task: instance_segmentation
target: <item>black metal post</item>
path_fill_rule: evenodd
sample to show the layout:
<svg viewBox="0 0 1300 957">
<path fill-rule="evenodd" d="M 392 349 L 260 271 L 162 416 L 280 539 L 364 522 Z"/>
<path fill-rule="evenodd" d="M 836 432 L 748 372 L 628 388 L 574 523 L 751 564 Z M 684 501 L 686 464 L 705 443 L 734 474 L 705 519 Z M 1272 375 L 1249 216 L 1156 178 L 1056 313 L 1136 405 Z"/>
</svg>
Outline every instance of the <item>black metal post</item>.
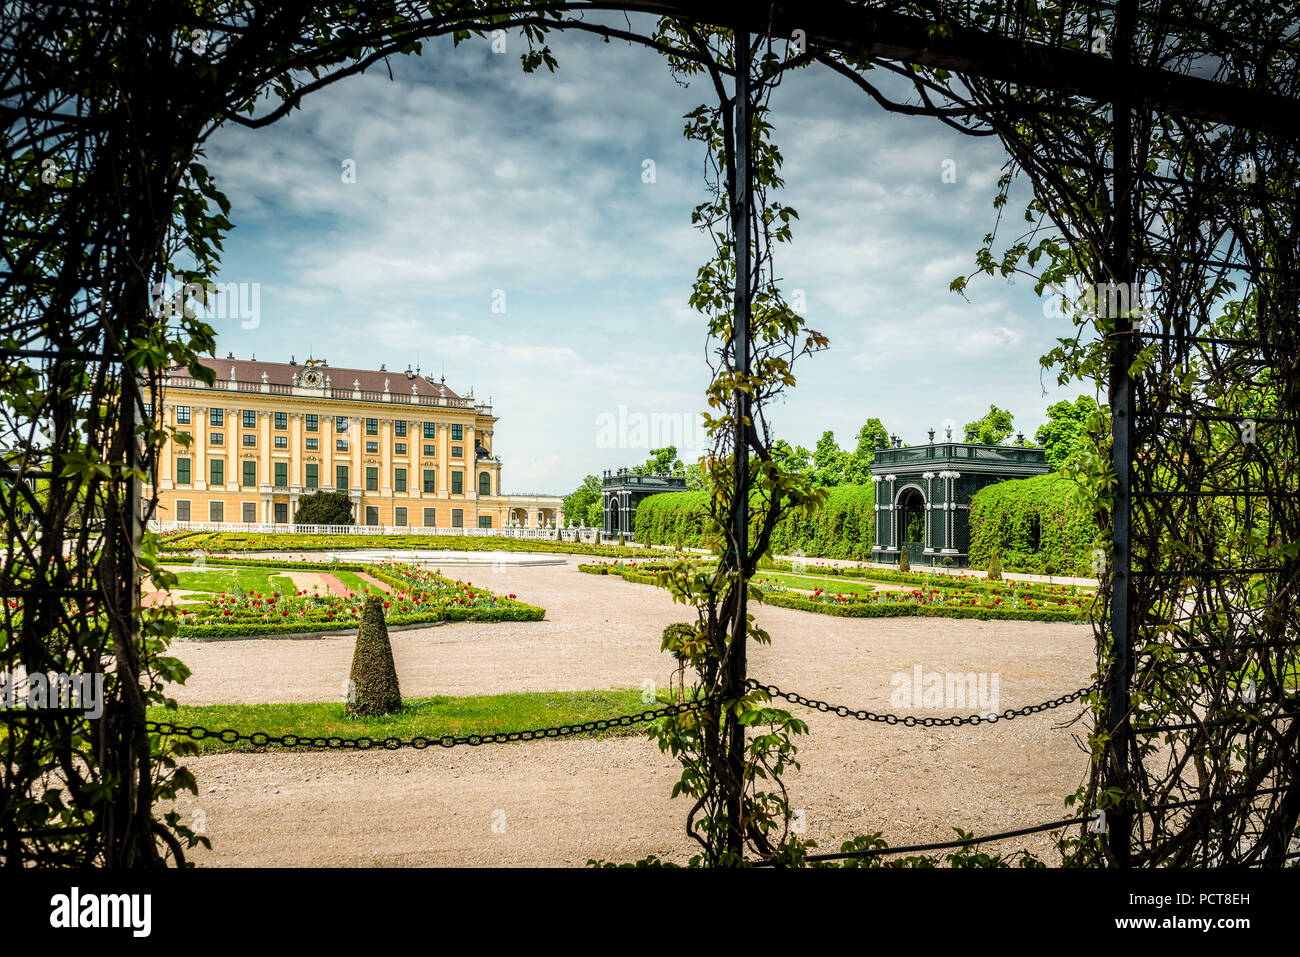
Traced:
<svg viewBox="0 0 1300 957">
<path fill-rule="evenodd" d="M 750 40 L 747 27 L 736 28 L 734 55 L 735 72 L 734 119 L 735 162 L 731 198 L 735 263 L 735 297 L 732 329 L 734 373 L 738 376 L 750 375 L 750 214 L 752 199 L 750 160 Z M 738 387 L 733 391 L 735 407 L 734 440 L 734 482 L 732 518 L 737 590 L 729 658 L 726 699 L 734 699 L 744 693 L 746 678 L 747 603 L 745 580 L 748 546 L 749 511 L 748 506 L 749 481 L 747 433 L 751 410 L 750 393 Z M 728 850 L 736 860 L 743 855 L 744 833 L 742 818 L 745 730 L 733 713 L 728 713 L 726 735 L 728 746 Z"/>
<path fill-rule="evenodd" d="M 1133 253 L 1134 203 L 1133 148 L 1133 115 L 1130 102 L 1119 98 L 1113 103 L 1112 160 L 1114 168 L 1111 266 L 1121 293 L 1115 297 L 1107 295 L 1105 301 L 1119 303 L 1119 312 L 1114 318 L 1114 348 L 1109 389 L 1112 414 L 1112 465 L 1116 480 L 1112 503 L 1112 538 L 1113 572 L 1110 611 L 1112 657 L 1105 725 L 1111 734 L 1105 779 L 1108 787 L 1127 788 L 1130 754 L 1130 687 L 1132 671 L 1132 580 L 1131 511 L 1134 393 L 1134 383 L 1129 371 L 1133 358 L 1132 323 L 1128 310 L 1136 305 Z M 1132 817 L 1126 800 L 1110 811 L 1106 839 L 1114 866 L 1130 866 Z M 1114 54 L 1117 63 L 1129 64 L 1134 24 L 1133 0 L 1124 0 L 1117 15 Z"/>
</svg>

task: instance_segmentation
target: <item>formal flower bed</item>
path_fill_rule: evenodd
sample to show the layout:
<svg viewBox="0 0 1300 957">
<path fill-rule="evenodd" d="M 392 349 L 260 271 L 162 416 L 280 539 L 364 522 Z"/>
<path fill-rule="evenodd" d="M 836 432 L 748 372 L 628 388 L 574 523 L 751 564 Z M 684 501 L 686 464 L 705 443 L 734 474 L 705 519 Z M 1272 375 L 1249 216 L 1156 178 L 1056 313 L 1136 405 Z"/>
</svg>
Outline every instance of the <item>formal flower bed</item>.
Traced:
<svg viewBox="0 0 1300 957">
<path fill-rule="evenodd" d="M 372 589 L 368 587 L 341 596 L 317 589 L 217 593 L 207 602 L 178 608 L 180 638 L 213 638 L 324 631 L 353 628 L 360 618 L 364 601 Z M 514 595 L 501 596 L 483 588 L 400 563 L 370 565 L 357 563 L 287 563 L 290 570 L 313 566 L 363 572 L 388 587 L 384 602 L 385 617 L 390 626 L 449 621 L 533 621 L 543 619 L 545 610 L 518 601 Z M 229 560 L 209 559 L 210 564 L 226 564 Z"/>
<path fill-rule="evenodd" d="M 962 581 L 959 587 L 945 588 L 934 586 L 903 590 L 876 590 L 865 584 L 857 588 L 858 594 L 833 591 L 820 587 L 799 589 L 771 576 L 759 576 L 752 581 L 763 603 L 826 614 L 856 617 L 932 616 L 1008 620 L 1085 621 L 1094 596 L 1071 586 L 1046 586 L 1040 583 L 989 583 L 985 585 Z M 578 566 L 581 571 L 593 574 L 616 575 L 635 583 L 658 584 L 658 574 L 670 567 L 662 562 L 611 562 Z"/>
</svg>

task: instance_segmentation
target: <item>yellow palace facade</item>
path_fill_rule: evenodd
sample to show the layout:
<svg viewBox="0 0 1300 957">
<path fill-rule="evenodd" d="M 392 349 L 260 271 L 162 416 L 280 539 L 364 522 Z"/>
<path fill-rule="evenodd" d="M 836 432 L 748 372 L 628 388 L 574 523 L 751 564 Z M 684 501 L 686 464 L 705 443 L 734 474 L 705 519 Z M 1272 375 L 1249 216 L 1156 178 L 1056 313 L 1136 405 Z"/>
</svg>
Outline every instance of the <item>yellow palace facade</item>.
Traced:
<svg viewBox="0 0 1300 957">
<path fill-rule="evenodd" d="M 563 524 L 560 497 L 501 494 L 501 461 L 493 449 L 495 418 L 490 404 L 479 403 L 413 371 L 365 370 L 331 367 L 323 360 L 280 363 L 228 358 L 203 361 L 217 375 L 213 387 L 206 386 L 182 366 L 168 374 L 157 413 L 165 427 L 190 436 L 188 447 L 169 438 L 157 469 L 158 523 L 286 525 L 292 523 L 301 497 L 320 490 L 348 494 L 356 525 L 418 529 L 536 527 Z"/>
</svg>

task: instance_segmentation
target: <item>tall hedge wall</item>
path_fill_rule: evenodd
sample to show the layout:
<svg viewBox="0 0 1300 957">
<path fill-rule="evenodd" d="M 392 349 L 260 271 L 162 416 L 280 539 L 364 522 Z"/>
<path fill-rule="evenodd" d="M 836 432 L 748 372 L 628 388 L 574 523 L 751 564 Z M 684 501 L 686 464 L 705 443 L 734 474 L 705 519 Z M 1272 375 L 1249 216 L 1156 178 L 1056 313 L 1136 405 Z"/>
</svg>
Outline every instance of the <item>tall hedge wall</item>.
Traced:
<svg viewBox="0 0 1300 957">
<path fill-rule="evenodd" d="M 873 487 L 869 486 L 841 486 L 830 489 L 827 503 L 812 517 L 787 516 L 776 528 L 773 538 L 773 553 L 788 555 L 798 550 L 809 556 L 869 560 L 874 539 Z M 688 491 L 650 496 L 639 505 L 636 513 L 635 532 L 638 543 L 702 547 L 703 529 L 707 515 L 708 497 L 706 492 Z"/>
<path fill-rule="evenodd" d="M 970 565 L 984 569 L 995 552 L 1000 556 L 1002 570 L 1043 574 L 1091 575 L 1091 552 L 1096 532 L 1092 517 L 1072 501 L 1075 482 L 1059 474 L 1054 473 L 1026 479 L 1005 481 L 982 489 L 972 498 L 970 510 L 971 534 Z M 1038 549 L 1030 547 L 1035 519 L 1039 527 Z"/>
</svg>

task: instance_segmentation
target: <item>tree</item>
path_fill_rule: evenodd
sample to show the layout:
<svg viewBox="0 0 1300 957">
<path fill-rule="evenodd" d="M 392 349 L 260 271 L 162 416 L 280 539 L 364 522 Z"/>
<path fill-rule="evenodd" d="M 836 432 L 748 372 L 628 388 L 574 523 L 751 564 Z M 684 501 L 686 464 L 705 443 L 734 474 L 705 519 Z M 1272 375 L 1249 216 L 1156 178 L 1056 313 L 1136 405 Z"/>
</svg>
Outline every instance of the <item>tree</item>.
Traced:
<svg viewBox="0 0 1300 957">
<path fill-rule="evenodd" d="M 601 478 L 595 475 L 587 475 L 580 486 L 571 494 L 564 497 L 562 508 L 565 518 L 571 522 L 580 522 L 589 527 L 599 526 L 603 524 L 603 500 Z"/>
<path fill-rule="evenodd" d="M 840 448 L 836 442 L 832 431 L 826 430 L 818 441 L 813 454 L 813 479 L 818 486 L 829 487 L 844 484 L 846 467 L 850 456 Z"/>
<path fill-rule="evenodd" d="M 351 501 L 347 493 L 319 491 L 300 499 L 294 518 L 295 524 L 324 525 L 353 525 L 354 521 Z"/>
<path fill-rule="evenodd" d="M 365 602 L 354 650 L 346 710 L 349 715 L 370 716 L 390 714 L 401 709 L 402 701 L 391 646 L 384 616 L 383 598 L 371 594 Z"/>
<path fill-rule="evenodd" d="M 676 447 L 670 446 L 665 448 L 651 450 L 651 458 L 643 465 L 633 469 L 636 475 L 681 475 L 685 467 L 678 456 Z"/>
<path fill-rule="evenodd" d="M 1089 440 L 1085 428 L 1088 418 L 1098 410 L 1097 402 L 1091 396 L 1081 395 L 1072 402 L 1064 400 L 1051 405 L 1047 410 L 1047 422 L 1035 432 L 1035 441 L 1045 449 L 1047 465 L 1054 470 L 1060 469 L 1080 453 Z"/>
<path fill-rule="evenodd" d="M 778 439 L 773 442 L 771 449 L 771 455 L 774 463 L 778 465 L 782 471 L 805 475 L 812 472 L 811 455 L 808 450 L 801 446 L 792 448 L 788 442 L 782 439 Z"/>
<path fill-rule="evenodd" d="M 990 405 L 988 412 L 981 418 L 966 424 L 965 428 L 967 436 L 974 431 L 976 442 L 988 445 L 1001 445 L 1014 431 L 1012 412 L 1001 409 L 994 405 Z"/>
<path fill-rule="evenodd" d="M 845 484 L 866 485 L 870 480 L 870 470 L 876 450 L 889 445 L 889 435 L 880 418 L 868 418 L 858 432 L 856 450 L 849 456 L 845 471 Z"/>
</svg>

